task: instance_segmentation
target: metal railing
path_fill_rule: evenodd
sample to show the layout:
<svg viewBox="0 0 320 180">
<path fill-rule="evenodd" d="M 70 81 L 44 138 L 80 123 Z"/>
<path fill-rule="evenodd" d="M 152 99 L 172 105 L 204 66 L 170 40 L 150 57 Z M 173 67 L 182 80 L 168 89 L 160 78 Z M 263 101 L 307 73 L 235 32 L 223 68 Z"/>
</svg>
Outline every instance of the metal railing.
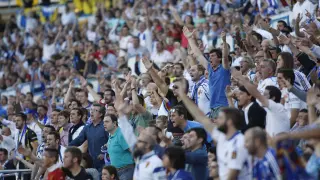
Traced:
<svg viewBox="0 0 320 180">
<path fill-rule="evenodd" d="M 14 169 L 10 170 L 0 170 L 0 178 L 7 177 L 13 177 L 15 176 L 17 180 L 19 178 L 19 174 L 21 176 L 20 179 L 23 180 L 24 180 L 24 175 L 27 174 L 31 174 L 32 170 L 30 169 Z"/>
</svg>

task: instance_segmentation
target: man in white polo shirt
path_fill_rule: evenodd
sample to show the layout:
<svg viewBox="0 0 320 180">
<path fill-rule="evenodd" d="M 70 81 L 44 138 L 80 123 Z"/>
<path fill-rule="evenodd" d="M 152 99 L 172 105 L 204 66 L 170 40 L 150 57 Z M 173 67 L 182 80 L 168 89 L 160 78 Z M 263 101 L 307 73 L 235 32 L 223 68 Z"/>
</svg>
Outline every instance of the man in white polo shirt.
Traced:
<svg viewBox="0 0 320 180">
<path fill-rule="evenodd" d="M 290 121 L 287 110 L 280 102 L 281 100 L 281 92 L 277 87 L 273 86 L 266 86 L 263 95 L 259 92 L 253 84 L 240 74 L 242 73 L 236 70 L 232 70 L 232 76 L 241 84 L 245 87 L 252 96 L 256 98 L 262 107 L 264 107 L 267 113 L 266 122 L 266 131 L 270 136 L 274 136 L 282 132 L 286 132 L 290 130 Z"/>
<path fill-rule="evenodd" d="M 217 145 L 217 154 L 219 170 L 219 176 L 221 180 L 230 179 L 237 179 L 246 180 L 251 179 L 251 177 L 248 159 L 249 159 L 247 150 L 244 146 L 244 135 L 240 131 L 245 125 L 245 121 L 243 113 L 239 110 L 234 108 L 222 108 L 220 112 L 216 121 L 216 125 L 207 117 L 203 113 L 192 101 L 185 93 L 183 89 L 182 90 L 183 85 L 179 84 L 178 89 L 179 96 L 188 110 L 196 120 L 201 123 L 207 132 L 212 132 L 211 136 Z"/>
<path fill-rule="evenodd" d="M 274 86 L 278 87 L 277 80 L 276 76 L 275 78 L 274 76 L 276 69 L 276 65 L 274 61 L 270 59 L 266 59 L 260 62 L 260 66 L 261 80 L 259 81 L 258 88 L 257 88 L 261 94 L 263 94 L 266 87 L 269 86 Z"/>
</svg>

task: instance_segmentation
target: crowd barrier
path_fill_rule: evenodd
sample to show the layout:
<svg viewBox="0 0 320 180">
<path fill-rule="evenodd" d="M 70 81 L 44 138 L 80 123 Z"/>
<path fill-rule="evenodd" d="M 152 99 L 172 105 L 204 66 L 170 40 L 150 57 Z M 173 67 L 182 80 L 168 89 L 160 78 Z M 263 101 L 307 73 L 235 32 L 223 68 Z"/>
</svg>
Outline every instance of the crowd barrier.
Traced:
<svg viewBox="0 0 320 180">
<path fill-rule="evenodd" d="M 16 179 L 23 180 L 24 180 L 24 176 L 23 175 L 27 174 L 31 174 L 32 170 L 30 169 L 14 169 L 12 170 L 0 170 L 0 179 L 2 179 L 6 177 L 16 177 Z"/>
</svg>

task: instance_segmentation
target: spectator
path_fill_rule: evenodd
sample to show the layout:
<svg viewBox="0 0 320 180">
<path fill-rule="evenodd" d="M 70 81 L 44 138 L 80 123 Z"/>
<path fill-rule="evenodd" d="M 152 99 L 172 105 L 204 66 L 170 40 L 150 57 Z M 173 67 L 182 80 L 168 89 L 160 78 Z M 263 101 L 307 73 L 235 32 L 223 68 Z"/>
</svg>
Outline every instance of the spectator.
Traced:
<svg viewBox="0 0 320 180">
<path fill-rule="evenodd" d="M 48 173 L 47 178 L 50 179 L 64 179 L 65 176 L 62 170 L 60 169 L 61 165 L 62 164 L 57 164 L 58 158 L 58 150 L 53 148 L 54 149 L 46 148 L 44 152 L 44 167 L 47 168 Z"/>
<path fill-rule="evenodd" d="M 262 179 L 266 179 L 270 178 L 273 179 L 277 179 L 281 177 L 280 175 L 280 171 L 279 167 L 276 163 L 276 152 L 272 149 L 268 147 L 267 142 L 267 135 L 265 131 L 259 127 L 253 127 L 255 128 L 248 129 L 245 134 L 245 145 L 248 150 L 249 154 L 255 156 L 253 157 L 258 159 L 255 163 L 252 170 L 253 172 L 253 178 Z"/>
<path fill-rule="evenodd" d="M 169 171 L 169 175 L 168 175 L 167 179 L 174 180 L 179 179 L 192 180 L 193 178 L 190 173 L 189 173 L 184 170 L 185 168 L 186 158 L 184 152 L 184 150 L 178 147 L 170 147 L 166 149 L 163 159 L 163 164 L 165 168 Z"/>
<path fill-rule="evenodd" d="M 105 166 L 104 168 L 103 166 L 102 173 L 102 178 L 100 179 L 105 180 L 119 180 L 119 179 L 116 168 L 112 166 Z"/>
<path fill-rule="evenodd" d="M 84 168 L 80 166 L 80 165 L 82 158 L 82 154 L 81 150 L 75 147 L 69 147 L 64 151 L 63 164 L 63 168 L 67 169 L 66 170 L 66 174 L 65 172 L 67 178 L 83 180 L 92 180 L 94 179 L 90 176 L 92 175 L 87 174 Z"/>
<path fill-rule="evenodd" d="M 95 168 L 99 171 L 101 171 L 104 164 L 104 156 L 100 151 L 101 147 L 108 141 L 108 137 L 109 135 L 105 131 L 103 125 L 103 119 L 105 112 L 105 108 L 99 104 L 93 104 L 90 110 L 90 115 L 92 122 L 90 125 L 85 126 L 83 130 L 81 132 L 78 137 L 69 143 L 69 146 L 79 146 L 85 142 L 87 139 L 88 143 L 88 151 L 93 160 L 94 168 Z"/>
<path fill-rule="evenodd" d="M 69 130 L 73 124 L 69 123 L 70 113 L 67 111 L 61 111 L 58 116 L 58 124 L 60 128 L 59 130 L 61 142 L 61 145 L 67 147 L 69 143 L 68 141 L 69 137 Z"/>
<path fill-rule="evenodd" d="M 117 117 L 113 115 L 105 115 L 104 118 L 104 127 L 106 131 L 110 134 L 109 139 L 107 145 L 109 157 L 110 157 L 111 165 L 117 168 L 118 175 L 120 180 L 124 180 L 129 178 L 133 176 L 134 168 L 134 163 L 133 158 L 129 149 L 129 147 L 124 138 L 119 127 L 118 126 Z"/>
<path fill-rule="evenodd" d="M 11 170 L 16 169 L 16 165 L 15 167 L 14 163 L 12 159 L 9 159 L 8 152 L 5 148 L 0 148 L 0 165 L 1 169 L 6 170 Z M 13 180 L 16 178 L 14 177 L 5 177 L 2 179 L 7 180 Z"/>
</svg>

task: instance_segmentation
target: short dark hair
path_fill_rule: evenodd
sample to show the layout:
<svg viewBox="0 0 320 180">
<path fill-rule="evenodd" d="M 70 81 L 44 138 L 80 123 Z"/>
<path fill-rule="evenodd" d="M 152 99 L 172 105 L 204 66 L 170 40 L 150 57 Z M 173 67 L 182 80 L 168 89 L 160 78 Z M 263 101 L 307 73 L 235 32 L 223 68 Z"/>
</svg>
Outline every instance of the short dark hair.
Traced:
<svg viewBox="0 0 320 180">
<path fill-rule="evenodd" d="M 174 63 L 173 66 L 177 65 L 181 67 L 182 70 L 184 70 L 184 65 L 182 63 L 178 62 L 176 63 Z"/>
<path fill-rule="evenodd" d="M 8 156 L 8 150 L 4 148 L 0 148 L 0 152 L 3 152 L 5 156 Z"/>
<path fill-rule="evenodd" d="M 302 109 L 298 112 L 308 113 L 308 110 L 306 109 Z"/>
<path fill-rule="evenodd" d="M 58 109 L 53 109 L 52 112 L 56 112 L 60 113 L 62 111 Z"/>
<path fill-rule="evenodd" d="M 55 126 L 50 125 L 46 125 L 43 127 L 51 129 L 50 130 L 50 132 L 56 131 L 57 130 L 53 127 Z"/>
<path fill-rule="evenodd" d="M 280 20 L 276 23 L 282 23 L 286 28 L 287 24 L 285 21 L 281 20 Z"/>
<path fill-rule="evenodd" d="M 72 157 L 73 158 L 77 158 L 77 161 L 79 165 L 80 165 L 80 164 L 82 160 L 82 153 L 80 149 L 76 147 L 68 147 L 65 151 L 64 153 L 68 152 L 71 153 Z"/>
<path fill-rule="evenodd" d="M 280 68 L 278 71 L 278 73 L 282 73 L 284 78 L 287 80 L 289 79 L 291 81 L 289 81 L 291 85 L 293 85 L 295 81 L 295 75 L 293 69 L 288 69 Z"/>
<path fill-rule="evenodd" d="M 117 126 L 118 124 L 118 120 L 117 116 L 116 116 L 112 114 L 107 114 L 103 117 L 110 117 L 110 118 L 114 124 L 115 122 Z"/>
<path fill-rule="evenodd" d="M 74 108 L 70 111 L 74 110 L 77 111 L 77 115 L 78 115 L 82 116 L 80 118 L 81 121 L 83 116 L 84 115 L 82 110 L 79 108 Z"/>
<path fill-rule="evenodd" d="M 44 105 L 38 105 L 37 109 L 38 108 L 41 107 L 47 111 L 48 111 L 48 107 Z"/>
<path fill-rule="evenodd" d="M 81 101 L 79 101 L 75 99 L 71 99 L 70 101 L 70 105 L 72 102 L 76 102 L 79 108 L 80 107 L 82 106 L 80 102 Z"/>
<path fill-rule="evenodd" d="M 195 132 L 199 140 L 200 137 L 201 138 L 203 139 L 202 144 L 202 145 L 206 144 L 207 140 L 207 134 L 205 130 L 203 128 L 197 127 L 198 128 L 193 128 L 187 131 L 189 133 L 193 131 L 194 132 Z"/>
<path fill-rule="evenodd" d="M 115 96 L 115 92 L 111 89 L 109 88 L 104 91 L 106 92 L 110 92 L 111 94 L 111 96 Z"/>
<path fill-rule="evenodd" d="M 47 134 L 49 135 L 53 135 L 55 139 L 55 140 L 59 140 L 60 143 L 60 134 L 59 133 L 55 131 L 52 131 Z"/>
<path fill-rule="evenodd" d="M 53 148 L 45 148 L 44 151 L 48 152 L 49 157 L 54 157 L 55 158 L 55 162 L 57 162 L 59 159 L 59 153 L 57 149 Z"/>
<path fill-rule="evenodd" d="M 27 117 L 24 113 L 20 112 L 18 113 L 16 113 L 15 116 L 20 117 L 21 117 L 24 122 L 27 121 Z"/>
<path fill-rule="evenodd" d="M 91 106 L 99 107 L 99 111 L 102 115 L 102 119 L 103 118 L 106 112 L 106 108 L 100 104 L 96 103 L 95 103 Z"/>
<path fill-rule="evenodd" d="M 186 159 L 184 150 L 180 147 L 176 146 L 171 146 L 173 147 L 169 147 L 166 149 L 164 154 L 167 155 L 171 163 L 172 168 L 177 169 L 184 169 L 185 167 Z"/>
<path fill-rule="evenodd" d="M 70 114 L 69 111 L 65 110 L 64 110 L 60 112 L 59 112 L 58 116 L 62 116 L 68 119 L 70 118 Z"/>
<path fill-rule="evenodd" d="M 238 109 L 234 108 L 226 107 L 225 108 L 221 108 L 221 110 L 220 111 L 224 113 L 226 117 L 227 121 L 229 118 L 233 123 L 234 127 L 239 130 L 242 130 L 240 129 L 244 128 L 245 124 L 245 120 L 243 112 Z"/>
<path fill-rule="evenodd" d="M 222 58 L 222 51 L 219 49 L 212 49 L 209 53 L 209 54 L 216 53 L 216 54 L 218 58 Z"/>
<path fill-rule="evenodd" d="M 269 93 L 270 99 L 275 98 L 275 100 L 273 100 L 277 103 L 280 103 L 281 99 L 281 92 L 277 87 L 273 86 L 268 86 L 264 89 L 269 90 Z"/>
<path fill-rule="evenodd" d="M 110 166 L 104 166 L 103 169 L 107 170 L 110 175 L 110 176 L 114 175 L 114 179 L 117 180 L 119 180 L 119 176 L 118 175 L 117 170 L 114 166 L 108 165 Z"/>
<path fill-rule="evenodd" d="M 177 105 L 175 106 L 169 111 L 173 112 L 174 111 L 175 113 L 176 111 L 179 116 L 183 115 L 185 120 L 187 117 L 187 110 L 184 106 L 180 105 Z"/>
<path fill-rule="evenodd" d="M 251 95 L 244 86 L 240 86 L 239 89 L 241 92 L 245 92 L 246 94 L 251 96 L 251 103 L 252 102 L 254 102 L 256 100 L 255 97 L 252 96 Z"/>
</svg>

